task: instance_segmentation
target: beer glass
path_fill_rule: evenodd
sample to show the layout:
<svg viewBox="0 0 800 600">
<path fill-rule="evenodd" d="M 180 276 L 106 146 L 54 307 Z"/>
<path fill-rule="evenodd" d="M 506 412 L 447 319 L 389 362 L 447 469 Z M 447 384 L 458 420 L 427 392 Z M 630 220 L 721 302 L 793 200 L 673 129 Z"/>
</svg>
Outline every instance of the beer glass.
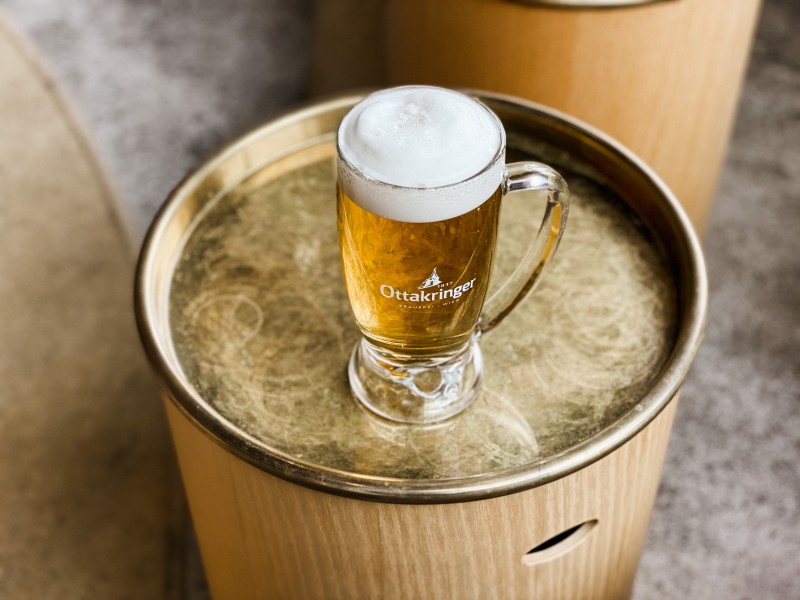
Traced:
<svg viewBox="0 0 800 600">
<path fill-rule="evenodd" d="M 355 319 L 363 335 L 351 355 L 348 372 L 352 393 L 365 408 L 392 421 L 423 424 L 445 420 L 463 410 L 476 398 L 482 382 L 483 366 L 478 338 L 495 326 L 535 287 L 557 248 L 568 216 L 568 192 L 566 182 L 552 168 L 535 162 L 505 163 L 505 132 L 499 119 L 485 105 L 458 92 L 427 86 L 407 86 L 376 92 L 354 107 L 341 124 L 337 138 L 337 205 L 339 244 L 345 283 Z M 502 197 L 518 190 L 547 190 L 547 199 L 542 224 L 533 223 L 530 246 L 514 273 L 493 295 L 486 299 L 497 236 Z"/>
</svg>

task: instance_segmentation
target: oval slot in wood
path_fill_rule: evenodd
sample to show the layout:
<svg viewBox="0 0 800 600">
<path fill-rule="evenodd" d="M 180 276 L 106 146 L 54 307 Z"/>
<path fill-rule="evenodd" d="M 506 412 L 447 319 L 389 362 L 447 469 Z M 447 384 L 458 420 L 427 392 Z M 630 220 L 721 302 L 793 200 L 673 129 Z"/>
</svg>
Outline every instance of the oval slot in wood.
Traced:
<svg viewBox="0 0 800 600">
<path fill-rule="evenodd" d="M 594 528 L 597 524 L 597 519 L 592 519 L 568 529 L 552 537 L 531 549 L 521 558 L 524 565 L 536 565 L 544 563 L 554 559 L 570 551 L 583 541 Z"/>
</svg>

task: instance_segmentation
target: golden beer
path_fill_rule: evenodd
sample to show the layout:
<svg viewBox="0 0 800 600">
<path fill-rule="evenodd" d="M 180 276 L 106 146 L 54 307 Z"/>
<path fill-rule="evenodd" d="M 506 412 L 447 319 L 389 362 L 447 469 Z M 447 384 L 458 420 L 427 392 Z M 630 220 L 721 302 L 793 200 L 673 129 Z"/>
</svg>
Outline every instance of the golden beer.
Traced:
<svg viewBox="0 0 800 600">
<path fill-rule="evenodd" d="M 355 318 L 363 335 L 351 355 L 347 371 L 352 392 L 364 407 L 385 418 L 406 423 L 432 423 L 455 415 L 476 399 L 482 383 L 483 363 L 477 337 L 497 324 L 535 285 L 558 244 L 567 217 L 567 188 L 562 178 L 548 166 L 531 162 L 505 164 L 505 132 L 499 118 L 480 102 L 454 91 L 426 86 L 409 86 L 376 92 L 360 102 L 344 117 L 337 134 L 337 204 L 339 244 L 346 287 Z M 496 245 L 502 195 L 525 189 L 545 189 L 548 193 L 544 217 L 519 267 L 484 306 Z"/>
<path fill-rule="evenodd" d="M 487 291 L 496 242 L 501 195 L 500 187 L 484 202 L 474 209 L 457 217 L 435 222 L 404 222 L 381 217 L 361 207 L 337 187 L 338 232 L 345 282 L 355 318 L 366 338 L 373 344 L 397 354 L 414 356 L 441 355 L 463 348 L 475 328 Z"/>
</svg>

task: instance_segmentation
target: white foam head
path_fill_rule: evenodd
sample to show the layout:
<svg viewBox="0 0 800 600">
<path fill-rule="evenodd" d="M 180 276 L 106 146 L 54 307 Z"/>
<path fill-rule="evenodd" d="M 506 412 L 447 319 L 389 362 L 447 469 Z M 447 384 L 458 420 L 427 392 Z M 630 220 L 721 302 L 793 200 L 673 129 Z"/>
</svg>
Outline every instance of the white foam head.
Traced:
<svg viewBox="0 0 800 600">
<path fill-rule="evenodd" d="M 502 182 L 504 165 L 504 132 L 498 118 L 485 106 L 459 92 L 428 86 L 407 86 L 374 93 L 358 104 L 346 115 L 339 129 L 338 138 L 339 151 L 346 161 L 339 161 L 339 180 L 346 194 L 363 208 L 386 218 L 410 222 L 431 222 L 456 217 L 477 207 L 494 193 Z"/>
</svg>

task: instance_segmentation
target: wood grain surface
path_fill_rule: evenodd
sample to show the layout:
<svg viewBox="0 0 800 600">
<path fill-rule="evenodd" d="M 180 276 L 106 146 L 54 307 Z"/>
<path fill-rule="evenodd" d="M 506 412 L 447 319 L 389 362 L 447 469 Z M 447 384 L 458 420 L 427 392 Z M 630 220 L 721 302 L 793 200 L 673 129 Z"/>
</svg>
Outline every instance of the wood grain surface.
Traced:
<svg viewBox="0 0 800 600">
<path fill-rule="evenodd" d="M 676 397 L 646 429 L 612 454 L 572 475 L 524 492 L 476 502 L 427 505 L 388 504 L 357 500 L 312 490 L 270 475 L 233 456 L 202 432 L 167 398 L 167 411 L 212 594 L 215 600 L 261 598 L 399 598 L 506 599 L 516 598 L 569 599 L 609 599 L 630 597 L 677 402 Z M 595 519 L 598 523 L 576 543 L 564 542 L 563 552 L 551 551 L 550 560 L 530 566 L 529 550 L 567 529 Z"/>
<path fill-rule="evenodd" d="M 491 90 L 534 100 L 577 117 L 615 137 L 645 160 L 672 188 L 700 233 L 704 230 L 729 136 L 761 0 L 740 0 L 733 5 L 727 0 L 682 0 L 635 7 L 600 10 L 545 8 L 504 0 L 387 0 L 386 51 L 389 84 L 423 83 Z"/>
</svg>

